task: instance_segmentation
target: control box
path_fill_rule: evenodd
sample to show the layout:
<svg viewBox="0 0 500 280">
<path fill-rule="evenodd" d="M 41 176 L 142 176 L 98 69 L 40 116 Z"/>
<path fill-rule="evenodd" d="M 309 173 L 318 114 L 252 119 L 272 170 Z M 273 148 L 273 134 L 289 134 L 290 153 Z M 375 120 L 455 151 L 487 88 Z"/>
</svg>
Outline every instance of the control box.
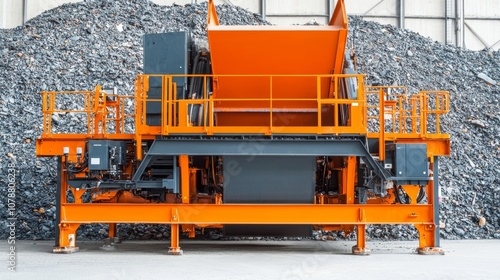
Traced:
<svg viewBox="0 0 500 280">
<path fill-rule="evenodd" d="M 102 140 L 88 140 L 88 169 L 92 171 L 106 170 L 110 170 L 111 166 L 122 165 L 126 164 L 126 142 L 122 141 Z"/>
<path fill-rule="evenodd" d="M 390 144 L 386 144 L 386 159 L 384 163 L 385 166 L 392 171 L 393 176 L 403 179 L 419 179 L 429 177 L 428 171 L 429 163 L 427 157 L 427 148 L 426 144 L 396 144 L 392 143 Z"/>
</svg>

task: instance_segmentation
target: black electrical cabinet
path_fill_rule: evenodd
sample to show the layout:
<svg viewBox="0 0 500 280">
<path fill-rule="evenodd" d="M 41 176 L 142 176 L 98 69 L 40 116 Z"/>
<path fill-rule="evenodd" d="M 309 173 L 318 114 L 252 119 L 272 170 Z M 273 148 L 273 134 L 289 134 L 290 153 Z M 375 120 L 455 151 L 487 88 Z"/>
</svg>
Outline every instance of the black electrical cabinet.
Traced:
<svg viewBox="0 0 500 280">
<path fill-rule="evenodd" d="M 429 174 L 429 162 L 427 156 L 427 148 L 426 144 L 406 144 L 392 143 L 386 145 L 386 156 L 385 165 L 387 169 L 390 169 L 392 174 L 399 183 L 400 184 L 420 184 L 424 183 L 430 179 Z"/>
<path fill-rule="evenodd" d="M 127 150 L 125 141 L 101 140 L 89 140 L 87 146 L 88 144 L 88 169 L 91 171 L 106 171 L 110 170 L 112 165 L 124 165 L 126 162 L 126 152 Z"/>
</svg>

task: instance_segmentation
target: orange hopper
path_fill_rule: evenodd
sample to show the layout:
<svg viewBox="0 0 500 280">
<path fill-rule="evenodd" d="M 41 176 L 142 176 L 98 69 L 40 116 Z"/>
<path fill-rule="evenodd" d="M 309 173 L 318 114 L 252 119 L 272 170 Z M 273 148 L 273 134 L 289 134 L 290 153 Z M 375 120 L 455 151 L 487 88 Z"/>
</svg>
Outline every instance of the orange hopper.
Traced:
<svg viewBox="0 0 500 280">
<path fill-rule="evenodd" d="M 208 23 L 208 36 L 214 79 L 213 84 L 214 108 L 217 126 L 270 126 L 270 110 L 272 110 L 273 125 L 300 126 L 317 126 L 317 110 L 318 84 L 316 75 L 342 74 L 347 33 L 347 19 L 343 0 L 339 0 L 328 26 L 223 26 L 219 25 L 214 2 L 209 0 Z M 321 98 L 328 98 L 332 93 L 329 77 L 322 77 L 321 82 Z M 321 112 L 333 116 L 333 108 L 328 112 Z"/>
</svg>

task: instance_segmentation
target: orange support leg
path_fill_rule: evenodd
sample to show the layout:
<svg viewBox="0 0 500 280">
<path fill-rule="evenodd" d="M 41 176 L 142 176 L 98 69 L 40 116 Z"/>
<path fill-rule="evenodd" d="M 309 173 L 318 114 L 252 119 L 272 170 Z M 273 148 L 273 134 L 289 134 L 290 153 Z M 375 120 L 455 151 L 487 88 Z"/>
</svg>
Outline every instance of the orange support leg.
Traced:
<svg viewBox="0 0 500 280">
<path fill-rule="evenodd" d="M 171 224 L 171 245 L 168 251 L 168 254 L 173 255 L 182 255 L 183 251 L 180 249 L 179 238 L 179 224 Z"/>
<path fill-rule="evenodd" d="M 115 238 L 116 236 L 116 223 L 110 223 L 109 226 L 108 233 L 108 237 L 111 238 Z"/>
<path fill-rule="evenodd" d="M 111 223 L 109 224 L 108 233 L 108 238 L 106 241 L 106 243 L 110 243 L 106 245 L 108 245 L 112 246 L 118 243 L 121 243 L 121 241 L 119 237 L 117 237 L 117 224 L 115 223 Z"/>
<path fill-rule="evenodd" d="M 433 174 L 433 180 L 429 181 L 428 185 L 427 185 L 428 203 L 433 205 L 433 213 L 434 215 L 432 224 L 415 224 L 416 229 L 419 231 L 419 248 L 417 248 L 417 253 L 424 255 L 444 255 L 444 251 L 439 245 L 439 229 L 437 226 L 439 223 L 439 206 L 438 195 L 439 191 L 438 178 L 438 158 L 431 158 L 431 163 L 430 167 Z"/>
<path fill-rule="evenodd" d="M 444 250 L 441 248 L 436 246 L 436 226 L 431 224 L 416 224 L 415 226 L 419 232 L 419 246 L 417 249 L 417 253 L 424 255 L 444 255 Z"/>
<path fill-rule="evenodd" d="M 191 238 L 195 238 L 196 234 L 195 236 L 195 225 L 193 224 L 189 225 L 183 224 L 182 226 L 182 230 L 183 232 L 187 232 L 188 233 L 188 237 Z"/>
<path fill-rule="evenodd" d="M 346 168 L 343 169 L 343 191 L 342 195 L 345 195 L 345 199 L 342 203 L 349 204 L 354 204 L 355 188 L 355 180 L 357 173 L 356 174 L 357 164 L 357 157 L 351 156 L 345 159 Z M 346 237 L 350 235 L 350 233 L 354 231 L 354 225 L 342 225 L 341 227 Z"/>
<path fill-rule="evenodd" d="M 189 157 L 186 155 L 180 155 L 179 157 L 180 179 L 181 189 L 182 199 L 182 203 L 186 204 L 190 202 L 190 178 L 189 161 Z"/>
<path fill-rule="evenodd" d="M 80 224 L 71 224 L 61 223 L 59 226 L 59 246 L 52 251 L 55 253 L 72 253 L 76 252 L 80 249 L 79 248 L 75 246 L 76 242 L 76 231 L 78 228 Z"/>
<path fill-rule="evenodd" d="M 369 255 L 371 251 L 370 249 L 366 248 L 365 226 L 364 224 L 359 224 L 361 225 L 357 225 L 357 245 L 353 246 L 352 249 L 352 253 L 355 255 Z"/>
</svg>

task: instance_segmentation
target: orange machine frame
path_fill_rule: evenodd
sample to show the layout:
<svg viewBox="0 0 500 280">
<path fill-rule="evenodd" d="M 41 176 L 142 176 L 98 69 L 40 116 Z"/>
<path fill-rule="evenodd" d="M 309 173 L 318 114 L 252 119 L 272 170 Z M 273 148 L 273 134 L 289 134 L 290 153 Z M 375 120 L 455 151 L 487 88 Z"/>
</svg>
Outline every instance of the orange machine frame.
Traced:
<svg viewBox="0 0 500 280">
<path fill-rule="evenodd" d="M 178 203 L 135 203 L 136 201 L 125 201 L 109 203 L 84 203 L 79 199 L 85 190 L 71 188 L 66 181 L 64 163 L 77 160 L 76 149 L 84 146 L 88 139 L 128 140 L 134 142 L 136 159 L 141 160 L 141 142 L 154 139 L 157 135 L 203 135 L 210 136 L 234 134 L 270 136 L 303 133 L 318 135 L 366 135 L 372 139 L 378 139 L 382 142 L 413 143 L 426 143 L 431 170 L 437 175 L 437 156 L 449 156 L 450 148 L 449 135 L 441 133 L 438 123 L 431 134 L 427 128 L 429 115 L 436 115 L 435 121 L 449 110 L 448 92 L 422 92 L 411 97 L 409 102 L 401 95 L 395 94 L 388 97 L 388 87 L 364 88 L 362 75 L 329 75 L 336 85 L 343 78 L 358 78 L 357 99 L 323 98 L 319 95 L 312 99 L 319 107 L 325 104 L 336 106 L 349 103 L 351 122 L 348 126 L 339 126 L 336 120 L 332 126 L 323 126 L 320 121 L 315 127 L 273 127 L 272 122 L 268 126 L 250 127 L 216 126 L 210 121 L 201 126 L 192 126 L 187 115 L 183 113 L 191 104 L 207 104 L 206 117 L 212 114 L 212 104 L 218 100 L 212 96 L 194 100 L 176 100 L 172 75 L 162 75 L 164 98 L 156 101 L 162 103 L 162 126 L 147 126 L 144 121 L 146 101 L 146 97 L 149 75 L 138 75 L 134 96 L 120 96 L 107 94 L 98 87 L 94 91 L 76 92 L 42 92 L 43 103 L 44 131 L 41 138 L 37 139 L 37 156 L 56 156 L 60 158 L 59 174 L 61 174 L 59 183 L 60 215 L 58 251 L 71 251 L 75 249 L 76 229 L 83 223 L 110 223 L 110 237 L 115 237 L 117 223 L 154 223 L 171 225 L 171 253 L 180 252 L 179 241 L 179 225 L 193 237 L 195 225 L 203 227 L 219 227 L 224 224 L 311 224 L 325 229 L 352 230 L 352 226 L 357 225 L 358 240 L 354 253 L 367 253 L 364 232 L 366 224 L 413 224 L 420 231 L 420 252 L 434 252 L 438 240 L 436 224 L 437 195 L 435 179 L 430 180 L 426 188 L 428 204 L 393 205 L 391 199 L 372 198 L 366 205 L 356 204 L 354 197 L 354 188 L 356 177 L 356 157 L 345 157 L 346 164 L 343 170 L 344 183 L 339 198 L 330 198 L 318 193 L 315 205 L 222 204 L 220 199 L 213 204 L 198 204 L 189 202 L 192 192 L 188 155 L 179 155 L 181 199 Z M 70 112 L 88 117 L 86 134 L 53 133 L 52 115 Z M 81 110 L 56 109 L 56 100 L 59 95 L 73 96 L 78 95 L 84 96 Z M 125 132 L 125 122 L 135 120 L 135 131 Z M 70 188 L 76 199 L 75 203 L 67 203 L 66 192 Z M 126 114 L 125 101 L 130 99 L 135 106 Z M 378 127 L 368 127 L 369 118 L 379 121 Z M 370 105 L 366 98 L 370 95 L 375 95 L 376 105 Z M 274 99 L 269 97 L 257 100 L 272 103 Z M 368 110 L 375 110 L 379 114 L 367 116 Z M 68 155 L 63 154 L 63 147 L 68 147 L 70 151 Z M 413 186 L 406 186 L 407 193 L 412 193 Z M 215 78 L 211 75 L 204 75 L 204 79 Z M 321 76 L 317 76 L 317 82 L 321 83 Z M 114 131 L 108 128 L 112 122 Z M 273 118 L 271 109 L 268 118 Z M 264 78 L 272 80 L 272 75 Z M 431 97 L 434 102 L 427 102 Z"/>
<path fill-rule="evenodd" d="M 58 217 L 59 227 L 55 252 L 76 252 L 76 231 L 80 224 L 95 223 L 109 224 L 109 238 L 116 238 L 116 223 L 144 223 L 167 224 L 171 226 L 170 254 L 180 254 L 179 236 L 181 230 L 191 237 L 195 236 L 195 227 L 220 227 L 226 224 L 306 224 L 327 230 L 357 231 L 357 242 L 353 249 L 354 254 L 368 254 L 365 238 L 365 226 L 371 224 L 413 224 L 420 233 L 419 253 L 443 253 L 439 247 L 438 208 L 438 157 L 450 155 L 450 136 L 441 132 L 440 117 L 449 111 L 449 97 L 446 91 L 425 91 L 409 96 L 404 87 L 370 87 L 363 85 L 364 76 L 359 74 L 339 74 L 343 60 L 347 22 L 343 1 L 339 0 L 330 24 L 338 29 L 341 35 L 336 44 L 342 50 L 334 53 L 334 74 L 269 72 L 263 74 L 241 73 L 219 73 L 208 75 L 187 75 L 203 79 L 203 96 L 199 99 L 177 99 L 175 79 L 181 75 L 137 75 L 134 95 L 107 94 L 99 86 L 92 91 L 64 92 L 42 92 L 43 132 L 37 143 L 37 157 L 58 157 Z M 432 176 L 425 187 L 428 202 L 416 204 L 418 188 L 411 185 L 402 186 L 412 199 L 412 204 L 398 204 L 390 194 L 386 198 L 370 197 L 367 204 L 359 204 L 355 196 L 355 185 L 357 181 L 357 156 L 343 155 L 340 163 L 341 184 L 338 195 L 316 194 L 314 204 L 225 204 L 220 194 L 205 200 L 196 196 L 188 152 L 177 154 L 180 177 L 180 196 L 161 203 L 152 203 L 129 194 L 119 198 L 115 192 L 102 193 L 93 200 L 100 203 L 83 203 L 81 197 L 86 190 L 69 186 L 67 179 L 67 163 L 79 161 L 81 154 L 76 153 L 77 149 L 85 147 L 88 140 L 123 140 L 130 143 L 129 148 L 134 157 L 125 168 L 123 177 L 130 180 L 135 165 L 143 159 L 142 143 L 160 138 L 185 135 L 207 137 L 250 135 L 270 139 L 274 136 L 303 135 L 334 139 L 351 136 L 364 137 L 378 141 L 378 151 L 371 154 L 381 160 L 385 158 L 385 143 L 425 143 Z M 213 116 L 219 112 L 238 109 L 238 105 L 252 117 L 252 108 L 264 113 L 259 122 L 242 125 L 231 122 L 220 125 L 216 124 Z M 246 79 L 259 83 L 259 94 L 235 96 L 217 95 L 216 88 L 219 81 L 237 82 Z M 276 121 L 282 112 L 289 110 L 287 103 L 295 110 L 302 109 L 296 104 L 306 104 L 309 122 L 287 125 Z M 84 120 L 81 133 L 70 133 L 52 121 L 55 114 L 60 118 L 78 115 Z M 161 104 L 161 125 L 151 126 L 146 123 L 146 103 L 157 102 Z M 338 96 L 340 82 L 353 78 L 357 84 L 356 96 L 352 99 Z M 305 81 L 310 84 L 313 91 L 306 95 L 287 96 L 282 94 L 284 83 L 291 91 Z M 149 81 L 150 77 L 161 77 L 161 99 L 148 99 Z M 202 105 L 203 124 L 195 127 L 187 112 L 191 105 Z M 341 125 L 338 115 L 324 116 L 325 107 L 337 113 L 341 105 L 348 108 L 348 123 Z M 81 107 L 76 110 L 58 107 L 60 98 L 68 98 Z M 218 25 L 214 4 L 209 1 L 209 24 Z M 68 189 L 74 194 L 75 202 L 70 204 L 65 197 Z M 214 95 L 207 92 L 209 81 L 213 81 Z"/>
</svg>

